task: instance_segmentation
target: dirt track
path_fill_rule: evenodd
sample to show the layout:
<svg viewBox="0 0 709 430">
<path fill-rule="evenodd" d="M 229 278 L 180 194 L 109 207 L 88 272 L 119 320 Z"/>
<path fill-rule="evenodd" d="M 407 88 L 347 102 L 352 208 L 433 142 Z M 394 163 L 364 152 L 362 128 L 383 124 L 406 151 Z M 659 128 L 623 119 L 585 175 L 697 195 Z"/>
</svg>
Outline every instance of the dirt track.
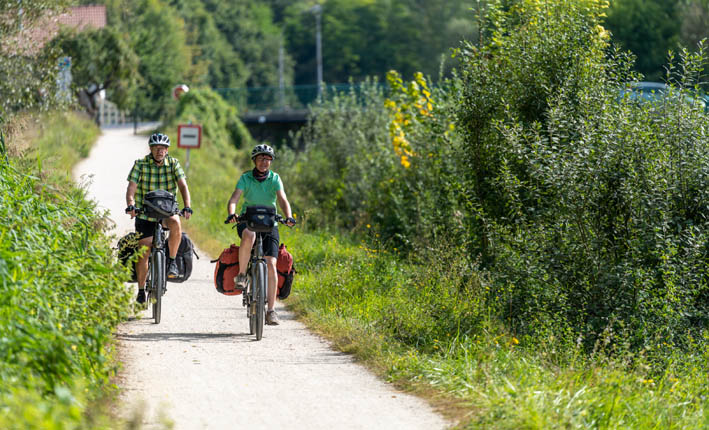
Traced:
<svg viewBox="0 0 709 430">
<path fill-rule="evenodd" d="M 142 413 L 143 428 L 161 428 L 172 421 L 175 429 L 429 429 L 445 428 L 447 423 L 420 399 L 397 391 L 372 375 L 349 356 L 333 350 L 325 341 L 312 334 L 281 305 L 277 305 L 282 325 L 265 327 L 263 341 L 257 342 L 248 333 L 248 323 L 240 297 L 227 297 L 216 292 L 212 283 L 213 269 L 209 256 L 198 250 L 201 259 L 197 260 L 191 279 L 183 284 L 168 283 L 168 290 L 164 298 L 161 324 L 154 325 L 149 310 L 122 325 L 117 332 L 124 364 L 118 383 L 122 390 L 120 415 L 128 419 Z M 146 138 L 133 136 L 131 128 L 105 130 L 89 157 L 75 169 L 75 178 L 90 179 L 89 194 L 103 208 L 108 209 L 116 225 L 116 238 L 133 229 L 132 220 L 124 214 L 126 178 L 134 160 L 148 153 Z M 228 200 L 231 184 L 225 184 L 224 201 Z M 192 194 L 193 203 L 200 196 Z M 135 290 L 135 283 L 126 286 Z"/>
</svg>

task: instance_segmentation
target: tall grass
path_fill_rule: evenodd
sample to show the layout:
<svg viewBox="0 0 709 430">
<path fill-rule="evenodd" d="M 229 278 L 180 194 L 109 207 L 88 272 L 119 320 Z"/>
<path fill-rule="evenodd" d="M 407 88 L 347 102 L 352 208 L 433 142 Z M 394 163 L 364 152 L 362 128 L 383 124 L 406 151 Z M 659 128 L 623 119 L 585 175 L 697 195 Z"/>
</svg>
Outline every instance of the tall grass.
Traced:
<svg viewBox="0 0 709 430">
<path fill-rule="evenodd" d="M 300 270 L 294 289 L 295 297 L 289 303 L 311 327 L 330 338 L 338 348 L 355 354 L 388 379 L 406 388 L 423 393 L 444 413 L 457 420 L 462 428 L 509 429 L 691 429 L 709 428 L 709 389 L 705 378 L 709 370 L 709 338 L 693 339 L 691 352 L 672 351 L 667 344 L 664 351 L 623 352 L 607 350 L 612 345 L 599 343 L 592 355 L 587 354 L 580 343 L 568 343 L 564 333 L 550 334 L 547 339 L 518 338 L 507 330 L 493 317 L 492 308 L 481 300 L 468 300 L 487 289 L 487 281 L 473 269 L 456 264 L 455 251 L 442 258 L 425 262 L 405 261 L 393 254 L 351 242 L 341 236 L 300 234 L 292 237 L 292 250 Z M 658 355 L 671 357 L 660 366 L 652 357 Z"/>
<path fill-rule="evenodd" d="M 0 256 L 0 406 L 0 428 L 46 429 L 111 428 L 109 421 L 92 411 L 95 402 L 106 394 L 116 367 L 112 357 L 112 331 L 116 325 L 127 317 L 130 298 L 123 285 L 128 273 L 116 262 L 106 236 L 104 218 L 85 197 L 85 191 L 72 185 L 67 177 L 70 162 L 80 159 L 71 155 L 76 148 L 90 148 L 97 133 L 85 132 L 93 126 L 71 115 L 56 114 L 45 124 L 53 124 L 51 129 L 30 138 L 22 156 L 17 154 L 0 161 Z M 39 150 L 36 145 L 37 139 L 43 142 Z"/>
</svg>

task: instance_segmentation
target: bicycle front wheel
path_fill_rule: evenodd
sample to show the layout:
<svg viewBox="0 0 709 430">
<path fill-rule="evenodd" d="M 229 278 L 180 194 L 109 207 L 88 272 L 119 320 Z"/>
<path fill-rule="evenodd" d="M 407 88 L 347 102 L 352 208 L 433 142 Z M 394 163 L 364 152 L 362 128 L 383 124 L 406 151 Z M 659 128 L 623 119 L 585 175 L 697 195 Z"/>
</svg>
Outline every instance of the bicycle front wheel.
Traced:
<svg viewBox="0 0 709 430">
<path fill-rule="evenodd" d="M 153 308 L 152 307 L 155 324 L 160 324 L 161 314 L 162 296 L 164 291 L 166 280 L 165 252 L 161 250 L 156 250 L 151 256 L 151 279 L 152 291 L 154 295 Z"/>
<path fill-rule="evenodd" d="M 255 324 L 254 324 L 256 339 L 261 341 L 265 322 L 265 306 L 266 294 L 267 272 L 267 268 L 264 261 L 258 261 L 253 267 L 252 279 L 253 283 L 253 301 L 252 306 L 254 309 Z"/>
</svg>

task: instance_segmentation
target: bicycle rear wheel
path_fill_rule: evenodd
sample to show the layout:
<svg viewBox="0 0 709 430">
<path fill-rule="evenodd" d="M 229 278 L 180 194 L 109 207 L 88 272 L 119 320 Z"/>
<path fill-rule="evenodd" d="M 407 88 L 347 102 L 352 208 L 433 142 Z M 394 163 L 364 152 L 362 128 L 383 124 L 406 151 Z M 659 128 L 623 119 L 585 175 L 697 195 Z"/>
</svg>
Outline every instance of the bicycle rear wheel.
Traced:
<svg viewBox="0 0 709 430">
<path fill-rule="evenodd" d="M 156 325 L 160 323 L 161 313 L 162 297 L 166 281 L 165 258 L 164 250 L 156 250 L 151 256 L 151 276 L 152 292 L 154 301 L 152 306 L 153 316 Z"/>
<path fill-rule="evenodd" d="M 266 293 L 267 271 L 266 265 L 264 261 L 259 261 L 254 265 L 252 274 L 253 288 L 253 299 L 252 306 L 255 307 L 252 317 L 255 319 L 254 326 L 257 341 L 262 339 L 264 324 L 265 326 L 265 305 Z"/>
</svg>

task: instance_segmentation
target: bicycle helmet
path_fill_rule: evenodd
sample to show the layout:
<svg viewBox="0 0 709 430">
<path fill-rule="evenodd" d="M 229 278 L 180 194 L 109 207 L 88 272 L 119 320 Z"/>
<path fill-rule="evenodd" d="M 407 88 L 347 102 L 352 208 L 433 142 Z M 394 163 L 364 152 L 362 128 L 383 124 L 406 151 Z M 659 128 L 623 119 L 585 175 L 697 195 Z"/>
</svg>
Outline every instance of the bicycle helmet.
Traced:
<svg viewBox="0 0 709 430">
<path fill-rule="evenodd" d="M 163 145 L 169 147 L 170 145 L 170 140 L 168 136 L 164 134 L 160 133 L 155 133 L 150 136 L 149 141 L 149 146 L 158 145 Z"/>
<path fill-rule="evenodd" d="M 275 158 L 275 154 L 273 148 L 267 145 L 263 144 L 259 144 L 254 147 L 251 154 L 252 161 L 257 155 L 261 154 L 265 154 L 271 156 L 274 160 Z"/>
</svg>

